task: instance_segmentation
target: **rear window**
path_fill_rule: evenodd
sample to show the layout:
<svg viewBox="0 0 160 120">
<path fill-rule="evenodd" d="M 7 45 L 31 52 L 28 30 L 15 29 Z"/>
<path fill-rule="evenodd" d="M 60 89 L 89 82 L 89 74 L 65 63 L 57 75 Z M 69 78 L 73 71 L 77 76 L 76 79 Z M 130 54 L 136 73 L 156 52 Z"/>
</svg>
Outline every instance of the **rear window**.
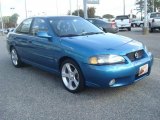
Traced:
<svg viewBox="0 0 160 120">
<path fill-rule="evenodd" d="M 150 17 L 151 18 L 160 17 L 160 13 L 152 13 Z"/>
<path fill-rule="evenodd" d="M 129 19 L 129 16 L 117 16 L 116 19 L 117 20 Z"/>
<path fill-rule="evenodd" d="M 102 20 L 96 20 L 94 21 L 98 24 L 106 24 L 106 22 Z"/>
</svg>

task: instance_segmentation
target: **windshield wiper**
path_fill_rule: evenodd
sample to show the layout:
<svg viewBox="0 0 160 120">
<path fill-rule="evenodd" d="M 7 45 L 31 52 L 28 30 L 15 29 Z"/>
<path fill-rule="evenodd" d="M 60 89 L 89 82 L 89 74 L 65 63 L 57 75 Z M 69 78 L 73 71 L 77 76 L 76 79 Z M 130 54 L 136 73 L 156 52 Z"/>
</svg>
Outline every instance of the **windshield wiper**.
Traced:
<svg viewBox="0 0 160 120">
<path fill-rule="evenodd" d="M 99 34 L 103 34 L 105 32 L 84 32 L 80 34 L 83 35 L 90 35 Z"/>
<path fill-rule="evenodd" d="M 79 36 L 88 35 L 99 34 L 103 34 L 105 32 L 83 32 L 80 34 L 72 34 L 60 35 L 60 37 L 70 37 Z"/>
<path fill-rule="evenodd" d="M 79 34 L 68 34 L 64 35 L 60 35 L 60 37 L 69 37 L 80 36 Z"/>
</svg>

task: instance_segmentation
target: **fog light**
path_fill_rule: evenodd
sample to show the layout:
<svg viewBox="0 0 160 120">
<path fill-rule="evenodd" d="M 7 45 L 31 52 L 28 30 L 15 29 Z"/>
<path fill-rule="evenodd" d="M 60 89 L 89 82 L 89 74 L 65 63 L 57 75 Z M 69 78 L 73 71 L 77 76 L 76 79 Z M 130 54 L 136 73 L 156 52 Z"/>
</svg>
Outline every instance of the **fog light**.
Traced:
<svg viewBox="0 0 160 120">
<path fill-rule="evenodd" d="M 109 84 L 111 87 L 114 83 L 115 85 L 115 79 L 112 79 L 109 83 Z"/>
</svg>

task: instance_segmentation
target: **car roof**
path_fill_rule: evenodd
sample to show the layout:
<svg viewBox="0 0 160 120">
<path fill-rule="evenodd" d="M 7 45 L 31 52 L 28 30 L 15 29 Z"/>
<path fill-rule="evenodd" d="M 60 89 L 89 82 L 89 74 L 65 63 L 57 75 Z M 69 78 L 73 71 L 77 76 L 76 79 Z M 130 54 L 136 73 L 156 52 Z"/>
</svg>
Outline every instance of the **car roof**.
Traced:
<svg viewBox="0 0 160 120">
<path fill-rule="evenodd" d="M 128 15 L 119 15 L 115 17 L 119 17 L 124 16 L 127 17 L 125 16 L 130 17 Z"/>
<path fill-rule="evenodd" d="M 79 16 L 71 16 L 68 15 L 64 16 L 39 16 L 29 17 L 32 18 L 63 18 L 61 19 L 66 18 L 79 18 Z M 28 17 L 27 19 L 29 19 Z"/>
<path fill-rule="evenodd" d="M 95 19 L 99 20 L 99 18 L 86 18 L 89 19 Z"/>
<path fill-rule="evenodd" d="M 88 18 L 85 20 L 97 20 L 105 22 L 103 19 L 95 18 Z"/>
</svg>

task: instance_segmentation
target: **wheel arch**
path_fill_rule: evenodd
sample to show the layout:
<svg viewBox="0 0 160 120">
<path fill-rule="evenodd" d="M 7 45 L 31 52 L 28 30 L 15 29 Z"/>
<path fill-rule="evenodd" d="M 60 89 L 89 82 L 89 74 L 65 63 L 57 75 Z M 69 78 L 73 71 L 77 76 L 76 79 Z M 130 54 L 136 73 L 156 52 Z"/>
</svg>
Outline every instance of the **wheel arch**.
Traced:
<svg viewBox="0 0 160 120">
<path fill-rule="evenodd" d="M 78 90 L 74 91 L 68 90 L 69 89 L 65 87 L 67 90 L 73 93 L 79 92 L 83 90 L 84 89 L 86 85 L 86 81 L 84 75 L 84 74 L 81 67 L 80 68 L 80 63 L 78 61 L 71 57 L 65 56 L 63 56 L 63 57 L 59 59 L 58 64 L 59 62 L 59 69 L 61 72 L 61 67 L 62 63 L 66 60 L 70 60 L 74 62 L 74 64 L 75 62 L 78 68 L 76 69 L 78 69 L 80 73 L 78 74 L 81 74 L 81 80 L 82 80 L 80 84 L 82 85 L 78 88 L 80 90 L 76 91 Z M 64 84 L 64 86 L 65 86 L 65 85 Z"/>
<path fill-rule="evenodd" d="M 12 46 L 11 44 L 9 47 L 9 52 L 11 52 L 12 48 L 14 48 L 13 44 Z"/>
<path fill-rule="evenodd" d="M 65 56 L 61 57 L 58 61 L 58 65 L 60 70 L 61 65 L 64 61 L 68 59 L 72 60 L 76 63 L 78 63 L 76 64 L 80 67 L 78 62 L 73 58 L 68 56 Z"/>
</svg>

